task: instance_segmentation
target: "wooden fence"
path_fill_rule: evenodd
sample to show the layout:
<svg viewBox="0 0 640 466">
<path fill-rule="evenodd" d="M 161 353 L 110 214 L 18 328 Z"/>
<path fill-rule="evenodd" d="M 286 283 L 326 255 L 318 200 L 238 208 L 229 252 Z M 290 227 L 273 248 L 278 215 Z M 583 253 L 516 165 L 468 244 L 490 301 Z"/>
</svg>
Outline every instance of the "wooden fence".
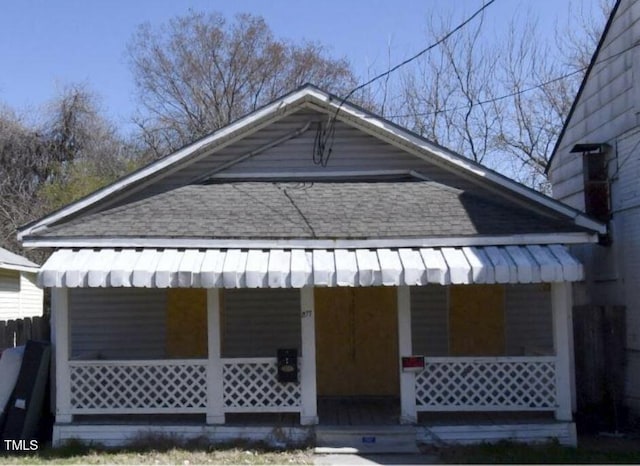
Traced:
<svg viewBox="0 0 640 466">
<path fill-rule="evenodd" d="M 41 317 L 37 317 L 0 321 L 0 351 L 4 349 L 25 344 L 27 340 L 31 340 L 50 341 L 50 329 L 48 315 Z"/>
<path fill-rule="evenodd" d="M 625 308 L 621 306 L 575 306 L 573 310 L 575 371 L 576 381 L 577 415 L 578 427 L 585 430 L 600 431 L 618 431 L 626 421 L 623 406 L 623 398 L 625 378 Z"/>
</svg>

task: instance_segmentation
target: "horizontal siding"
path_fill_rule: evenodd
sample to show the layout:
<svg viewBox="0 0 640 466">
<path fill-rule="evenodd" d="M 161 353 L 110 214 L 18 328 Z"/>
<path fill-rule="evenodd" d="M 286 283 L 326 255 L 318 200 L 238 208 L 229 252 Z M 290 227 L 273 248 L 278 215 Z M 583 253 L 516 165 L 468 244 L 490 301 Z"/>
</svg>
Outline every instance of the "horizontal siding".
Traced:
<svg viewBox="0 0 640 466">
<path fill-rule="evenodd" d="M 22 272 L 20 275 L 20 305 L 21 317 L 25 317 L 42 316 L 43 312 L 43 290 L 38 287 L 36 283 L 37 277 L 35 273 Z"/>
<path fill-rule="evenodd" d="M 448 356 L 448 287 L 435 285 L 429 285 L 422 287 L 411 287 L 412 352 L 417 355 L 436 356 Z"/>
<path fill-rule="evenodd" d="M 231 167 L 227 168 L 223 173 L 240 177 L 249 174 L 259 174 L 279 172 L 330 174 L 348 171 L 408 170 L 416 170 L 433 180 L 449 185 L 463 188 L 472 186 L 468 181 L 451 172 L 438 167 L 361 131 L 342 122 L 337 122 L 332 154 L 326 167 L 315 164 L 312 155 L 317 125 L 321 122 L 326 123 L 327 115 L 311 110 L 301 110 L 245 137 L 239 141 L 181 169 L 117 204 L 118 205 L 186 185 L 223 165 L 301 128 L 308 122 L 312 122 L 311 127 L 303 134 Z"/>
<path fill-rule="evenodd" d="M 508 285 L 505 289 L 505 335 L 506 351 L 508 355 L 524 355 L 553 354 L 553 339 L 550 286 L 546 284 L 529 284 L 527 285 Z"/>
<path fill-rule="evenodd" d="M 295 289 L 232 289 L 223 291 L 223 307 L 222 324 L 223 328 L 222 343 L 222 356 L 230 358 L 239 357 L 275 357 L 278 348 L 296 348 L 300 351 L 301 343 L 300 291 Z"/>
<path fill-rule="evenodd" d="M 617 155 L 616 159 L 611 161 L 610 165 L 610 174 L 613 178 L 611 182 L 612 193 L 612 208 L 614 213 L 622 210 L 640 206 L 640 185 L 638 181 L 640 177 L 640 128 L 638 128 L 622 135 L 617 141 Z"/>
<path fill-rule="evenodd" d="M 71 339 L 71 357 L 81 359 L 153 359 L 166 357 L 165 340 L 167 291 L 159 289 L 120 288 L 69 289 L 69 304 Z"/>
<path fill-rule="evenodd" d="M 626 344 L 629 349 L 640 352 L 640 276 L 639 272 L 640 268 L 640 208 L 634 208 L 625 211 L 617 216 L 617 224 L 621 230 L 618 235 L 620 255 L 623 270 L 620 285 L 623 289 L 619 294 L 619 299 L 623 299 L 626 307 L 626 327 L 627 335 Z M 640 374 L 634 374 L 635 379 L 640 381 Z"/>
<path fill-rule="evenodd" d="M 19 299 L 20 285 L 19 271 L 0 270 L 0 320 L 6 320 L 18 318 L 20 317 Z"/>
</svg>

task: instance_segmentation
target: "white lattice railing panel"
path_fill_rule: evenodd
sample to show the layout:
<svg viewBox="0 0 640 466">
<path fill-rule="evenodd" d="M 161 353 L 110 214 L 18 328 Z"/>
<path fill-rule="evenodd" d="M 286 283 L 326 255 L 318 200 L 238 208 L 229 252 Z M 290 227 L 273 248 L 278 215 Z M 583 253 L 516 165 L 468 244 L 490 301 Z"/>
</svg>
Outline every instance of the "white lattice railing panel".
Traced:
<svg viewBox="0 0 640 466">
<path fill-rule="evenodd" d="M 71 408 L 73 414 L 118 413 L 185 413 L 206 412 L 207 402 L 207 388 L 206 361 L 198 360 L 164 360 L 150 361 L 73 361 L 69 362 L 71 383 Z"/>
<path fill-rule="evenodd" d="M 418 411 L 503 411 L 554 410 L 556 406 L 556 374 L 554 357 L 439 358 L 425 358 L 425 369 L 416 375 L 416 402 Z"/>
<path fill-rule="evenodd" d="M 299 383 L 280 383 L 277 379 L 277 371 L 276 358 L 236 358 L 232 359 L 223 359 L 223 398 L 224 410 L 228 412 L 296 412 L 300 410 L 301 398 L 301 392 Z"/>
</svg>

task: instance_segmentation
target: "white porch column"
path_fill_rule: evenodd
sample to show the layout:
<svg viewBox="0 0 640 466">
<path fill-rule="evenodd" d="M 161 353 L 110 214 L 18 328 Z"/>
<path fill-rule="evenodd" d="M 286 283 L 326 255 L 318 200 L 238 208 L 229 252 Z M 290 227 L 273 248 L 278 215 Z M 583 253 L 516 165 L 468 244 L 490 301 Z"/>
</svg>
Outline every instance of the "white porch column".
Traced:
<svg viewBox="0 0 640 466">
<path fill-rule="evenodd" d="M 208 356 L 207 379 L 207 407 L 206 420 L 208 424 L 225 424 L 225 416 L 223 406 L 223 371 L 221 359 L 221 329 L 219 289 L 207 289 L 207 312 L 208 334 Z"/>
<path fill-rule="evenodd" d="M 300 375 L 301 389 L 301 406 L 300 421 L 301 425 L 312 425 L 318 423 L 317 406 L 316 375 L 316 353 L 315 330 L 314 287 L 303 287 L 300 292 L 301 318 L 301 350 L 302 362 Z"/>
<path fill-rule="evenodd" d="M 556 419 L 562 421 L 572 421 L 571 370 L 571 360 L 573 356 L 571 349 L 572 334 L 573 330 L 571 317 L 572 297 L 571 282 L 562 282 L 551 284 L 551 298 L 553 322 L 554 345 L 556 357 L 556 394 L 558 407 L 555 412 Z"/>
<path fill-rule="evenodd" d="M 399 357 L 408 356 L 412 356 L 411 317 L 410 292 L 409 286 L 400 286 L 397 291 L 398 331 L 398 337 Z M 399 365 L 400 394 L 401 408 L 400 423 L 405 424 L 417 423 L 417 417 L 415 387 L 415 372 L 403 372 L 401 363 Z"/>
<path fill-rule="evenodd" d="M 52 343 L 55 359 L 56 400 L 55 419 L 55 423 L 70 423 L 72 420 L 71 409 L 71 395 L 69 359 L 70 355 L 70 341 L 69 322 L 68 299 L 68 288 L 52 288 L 51 293 L 51 305 L 54 328 Z"/>
</svg>

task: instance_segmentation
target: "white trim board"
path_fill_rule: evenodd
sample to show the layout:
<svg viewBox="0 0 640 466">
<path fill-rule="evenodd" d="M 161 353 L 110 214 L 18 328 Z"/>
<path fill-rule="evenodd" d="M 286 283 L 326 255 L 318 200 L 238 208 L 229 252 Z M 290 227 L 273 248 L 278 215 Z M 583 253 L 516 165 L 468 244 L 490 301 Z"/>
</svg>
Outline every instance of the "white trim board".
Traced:
<svg viewBox="0 0 640 466">
<path fill-rule="evenodd" d="M 116 201 L 115 195 L 138 183 L 138 190 L 157 180 L 156 175 L 165 176 L 176 171 L 185 163 L 197 160 L 265 126 L 271 122 L 302 108 L 310 108 L 331 114 L 339 110 L 338 119 L 409 152 L 432 163 L 488 186 L 506 195 L 510 193 L 515 197 L 525 198 L 533 203 L 530 207 L 540 206 L 572 218 L 575 223 L 603 234 L 607 226 L 590 218 L 583 213 L 528 188 L 445 148 L 441 147 L 347 102 L 339 106 L 338 99 L 314 87 L 308 85 L 260 109 L 180 150 L 137 171 L 108 186 L 37 221 L 21 227 L 17 236 L 21 240 L 51 224 L 59 222 L 72 215 L 89 208 L 93 205 L 112 196 L 111 203 Z"/>
<path fill-rule="evenodd" d="M 141 238 L 127 237 L 65 238 L 29 237 L 22 240 L 26 247 L 104 248 L 108 247 L 117 248 L 223 248 L 248 249 L 279 248 L 327 249 L 340 248 L 387 248 L 410 247 L 446 247 L 520 245 L 569 244 L 595 243 L 599 240 L 596 233 L 567 233 L 497 236 L 422 238 L 360 239 L 340 239 L 336 240 L 324 239 L 221 239 L 195 238 Z"/>
<path fill-rule="evenodd" d="M 17 265 L 0 263 L 0 269 L 16 271 L 25 272 L 37 273 L 38 272 L 40 268 L 39 266 L 35 267 L 30 267 Z"/>
</svg>

